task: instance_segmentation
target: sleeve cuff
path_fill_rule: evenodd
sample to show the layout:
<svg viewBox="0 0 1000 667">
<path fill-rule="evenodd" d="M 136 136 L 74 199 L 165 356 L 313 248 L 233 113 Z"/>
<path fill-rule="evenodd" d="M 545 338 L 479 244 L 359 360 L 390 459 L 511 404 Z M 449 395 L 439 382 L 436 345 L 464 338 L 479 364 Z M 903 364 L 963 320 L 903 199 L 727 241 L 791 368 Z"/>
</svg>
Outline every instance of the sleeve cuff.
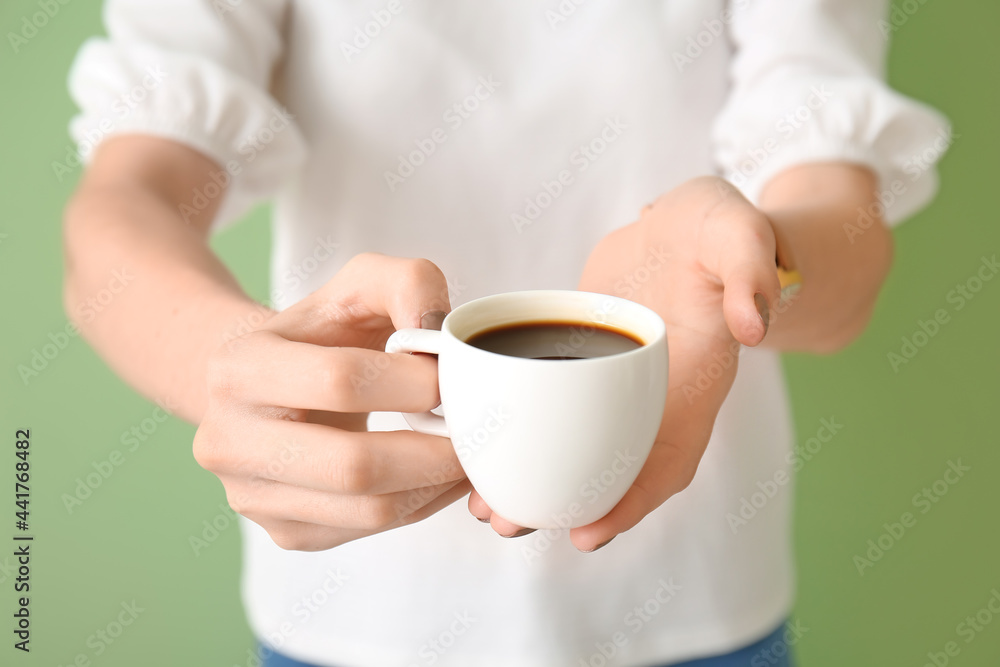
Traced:
<svg viewBox="0 0 1000 667">
<path fill-rule="evenodd" d="M 886 222 L 894 226 L 927 205 L 937 191 L 938 183 L 936 164 L 955 139 L 946 119 L 933 109 L 895 93 L 879 82 L 853 79 L 823 84 L 800 85 L 801 95 L 790 97 L 776 110 L 775 96 L 766 91 L 741 98 L 739 105 L 729 104 L 718 119 L 715 130 L 717 162 L 723 174 L 755 204 L 769 181 L 784 170 L 807 163 L 841 161 L 868 166 L 879 176 L 879 199 Z M 756 108 L 755 112 L 741 111 Z"/>
<path fill-rule="evenodd" d="M 70 131 L 84 164 L 90 161 L 94 148 L 109 136 L 140 133 L 157 136 L 188 145 L 216 161 L 221 169 L 201 190 L 192 193 L 189 210 L 182 204 L 182 215 L 207 206 L 210 198 L 220 196 L 221 185 L 229 185 L 213 224 L 213 231 L 226 227 L 259 202 L 273 196 L 306 159 L 305 143 L 293 118 L 271 96 L 243 78 L 206 59 L 135 45 L 120 47 L 102 39 L 92 39 L 81 50 L 70 72 L 70 91 L 81 112 L 71 120 Z"/>
</svg>

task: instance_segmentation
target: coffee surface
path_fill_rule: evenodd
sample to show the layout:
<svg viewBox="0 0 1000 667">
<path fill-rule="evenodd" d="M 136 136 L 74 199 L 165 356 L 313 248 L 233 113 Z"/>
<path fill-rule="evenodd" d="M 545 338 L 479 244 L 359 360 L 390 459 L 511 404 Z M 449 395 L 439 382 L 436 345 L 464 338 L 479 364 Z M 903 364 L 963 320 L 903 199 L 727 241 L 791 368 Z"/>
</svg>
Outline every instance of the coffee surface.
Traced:
<svg viewBox="0 0 1000 667">
<path fill-rule="evenodd" d="M 642 342 L 632 334 L 598 324 L 578 322 L 542 321 L 507 324 L 478 332 L 465 341 L 469 344 L 487 351 L 514 357 L 553 360 L 576 360 L 607 356 L 630 351 L 642 347 Z"/>
</svg>

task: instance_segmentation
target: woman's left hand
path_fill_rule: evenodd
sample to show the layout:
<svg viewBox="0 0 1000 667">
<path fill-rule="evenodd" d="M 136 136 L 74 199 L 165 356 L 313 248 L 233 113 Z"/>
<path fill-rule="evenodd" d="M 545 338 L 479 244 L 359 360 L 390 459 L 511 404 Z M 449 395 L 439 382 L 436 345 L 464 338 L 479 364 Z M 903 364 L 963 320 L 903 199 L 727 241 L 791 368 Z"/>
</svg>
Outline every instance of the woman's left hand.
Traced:
<svg viewBox="0 0 1000 667">
<path fill-rule="evenodd" d="M 571 530 L 572 543 L 582 551 L 592 551 L 633 526 L 692 481 L 709 440 L 716 417 L 736 375 L 740 345 L 757 346 L 766 335 L 770 315 L 780 296 L 780 287 L 775 265 L 776 239 L 770 220 L 725 180 L 703 176 L 684 183 L 644 209 L 638 220 L 607 235 L 594 249 L 584 269 L 578 289 L 628 298 L 655 310 L 666 322 L 669 352 L 668 393 L 661 426 L 651 452 L 632 487 L 610 513 L 594 523 Z M 473 491 L 469 503 L 470 512 L 482 520 L 488 520 L 501 536 L 524 534 L 521 528 L 492 513 L 480 496 Z"/>
</svg>

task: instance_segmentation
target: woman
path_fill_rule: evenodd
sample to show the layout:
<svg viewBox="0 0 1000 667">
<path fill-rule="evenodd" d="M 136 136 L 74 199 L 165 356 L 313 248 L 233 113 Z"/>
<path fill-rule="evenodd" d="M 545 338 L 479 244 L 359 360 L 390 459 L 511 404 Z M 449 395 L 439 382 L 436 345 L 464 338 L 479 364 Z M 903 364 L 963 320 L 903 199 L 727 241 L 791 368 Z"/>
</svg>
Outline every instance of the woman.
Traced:
<svg viewBox="0 0 1000 667">
<path fill-rule="evenodd" d="M 179 415 L 199 425 L 194 457 L 222 480 L 231 506 L 244 516 L 244 601 L 261 647 L 244 664 L 385 665 L 782 665 L 803 629 L 785 625 L 794 598 L 790 539 L 791 475 L 797 468 L 778 350 L 833 352 L 863 331 L 892 258 L 889 227 L 927 203 L 937 186 L 933 170 L 913 171 L 906 163 L 946 131 L 941 116 L 882 84 L 885 2 L 812 0 L 612 2 L 345 3 L 310 0 L 111 0 L 105 9 L 109 36 L 83 45 L 69 83 L 81 110 L 71 129 L 90 165 L 66 213 L 67 309 L 103 287 L 111 271 L 127 265 L 137 278 L 106 313 L 80 328 L 113 368 L 145 395 L 174 400 Z M 427 410 L 438 402 L 434 360 L 380 352 L 394 328 L 437 327 L 450 306 L 484 295 L 523 288 L 577 288 L 624 296 L 654 308 L 668 324 L 670 388 L 659 438 L 632 489 L 607 517 L 566 533 L 524 530 L 494 514 L 467 483 L 448 440 L 406 430 L 398 413 Z M 208 238 L 261 200 L 275 199 L 271 300 L 265 306 L 247 297 L 211 250 Z M 793 301 L 782 300 L 779 269 L 802 286 Z"/>
</svg>

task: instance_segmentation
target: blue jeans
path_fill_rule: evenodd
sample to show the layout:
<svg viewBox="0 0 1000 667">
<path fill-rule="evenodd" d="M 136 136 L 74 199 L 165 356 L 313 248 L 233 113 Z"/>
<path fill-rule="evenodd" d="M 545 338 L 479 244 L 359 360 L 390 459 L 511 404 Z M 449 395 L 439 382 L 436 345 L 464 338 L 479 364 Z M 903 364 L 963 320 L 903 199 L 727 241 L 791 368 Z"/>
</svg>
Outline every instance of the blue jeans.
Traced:
<svg viewBox="0 0 1000 667">
<path fill-rule="evenodd" d="M 786 638 L 786 629 L 784 624 L 772 633 L 754 644 L 725 655 L 694 660 L 661 667 L 793 667 L 790 644 Z M 308 663 L 304 663 L 264 649 L 261 657 L 271 654 L 262 660 L 264 667 L 320 667 Z"/>
</svg>

